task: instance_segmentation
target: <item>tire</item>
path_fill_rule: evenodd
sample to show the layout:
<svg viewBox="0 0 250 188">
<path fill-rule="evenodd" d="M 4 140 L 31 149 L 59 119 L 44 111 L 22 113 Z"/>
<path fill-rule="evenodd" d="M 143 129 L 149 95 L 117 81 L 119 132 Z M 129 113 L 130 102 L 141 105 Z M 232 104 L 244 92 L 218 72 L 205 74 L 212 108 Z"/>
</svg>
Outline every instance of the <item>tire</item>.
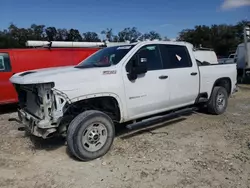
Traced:
<svg viewBox="0 0 250 188">
<path fill-rule="evenodd" d="M 210 98 L 207 105 L 208 112 L 214 115 L 218 115 L 223 114 L 226 110 L 228 103 L 228 95 L 227 90 L 223 87 L 217 86 L 215 87 L 214 87 Z"/>
<path fill-rule="evenodd" d="M 93 110 L 89 110 L 82 113 L 75 117 L 70 124 L 67 131 L 67 141 L 68 149 L 71 154 L 77 158 L 82 161 L 90 161 L 105 155 L 110 149 L 113 143 L 115 135 L 115 130 L 113 122 L 109 116 L 102 112 Z"/>
</svg>

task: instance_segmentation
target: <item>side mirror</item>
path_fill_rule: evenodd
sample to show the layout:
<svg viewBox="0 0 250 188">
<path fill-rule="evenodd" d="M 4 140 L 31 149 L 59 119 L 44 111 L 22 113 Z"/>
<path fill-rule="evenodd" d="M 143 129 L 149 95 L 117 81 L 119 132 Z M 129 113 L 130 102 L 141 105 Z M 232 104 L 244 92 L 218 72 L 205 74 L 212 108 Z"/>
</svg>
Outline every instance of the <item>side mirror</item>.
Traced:
<svg viewBox="0 0 250 188">
<path fill-rule="evenodd" d="M 137 55 L 135 56 L 130 60 L 128 69 L 126 70 L 129 72 L 128 76 L 130 80 L 134 80 L 137 79 L 138 75 L 143 74 L 145 74 L 147 71 L 147 58 L 140 57 Z"/>
<path fill-rule="evenodd" d="M 143 74 L 147 72 L 147 58 L 139 57 L 137 63 L 137 65 L 135 67 L 135 73 L 139 75 L 139 74 Z"/>
</svg>

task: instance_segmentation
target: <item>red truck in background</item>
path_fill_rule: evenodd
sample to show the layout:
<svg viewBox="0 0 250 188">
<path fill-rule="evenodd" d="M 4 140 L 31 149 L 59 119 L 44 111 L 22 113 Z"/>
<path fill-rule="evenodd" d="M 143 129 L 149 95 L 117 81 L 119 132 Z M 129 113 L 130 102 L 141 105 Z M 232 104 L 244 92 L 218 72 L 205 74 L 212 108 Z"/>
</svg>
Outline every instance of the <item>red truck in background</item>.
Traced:
<svg viewBox="0 0 250 188">
<path fill-rule="evenodd" d="M 89 56 L 101 48 L 99 47 L 63 47 L 51 48 L 42 48 L 8 49 L 0 49 L 0 105 L 4 104 L 15 103 L 18 101 L 17 95 L 15 90 L 11 83 L 10 84 L 9 78 L 14 74 L 18 72 L 35 69 L 54 67 L 65 66 L 76 65 Z"/>
</svg>

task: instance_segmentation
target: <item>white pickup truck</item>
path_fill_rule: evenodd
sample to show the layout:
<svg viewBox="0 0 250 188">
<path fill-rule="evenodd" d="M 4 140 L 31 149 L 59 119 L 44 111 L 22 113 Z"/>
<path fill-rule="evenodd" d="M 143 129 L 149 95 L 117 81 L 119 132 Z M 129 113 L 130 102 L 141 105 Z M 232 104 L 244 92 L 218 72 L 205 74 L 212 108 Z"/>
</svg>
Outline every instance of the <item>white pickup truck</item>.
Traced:
<svg viewBox="0 0 250 188">
<path fill-rule="evenodd" d="M 66 136 L 69 151 L 75 156 L 83 161 L 96 159 L 104 155 L 109 151 L 115 136 L 115 127 L 121 123 L 133 123 L 146 122 L 162 113 L 171 114 L 177 114 L 198 105 L 207 108 L 211 114 L 222 114 L 226 110 L 229 96 L 236 91 L 236 64 L 221 64 L 212 65 L 207 62 L 201 62 L 195 59 L 193 45 L 185 42 L 148 41 L 104 48 L 98 51 L 74 67 L 64 67 L 35 70 L 18 73 L 12 76 L 10 80 L 15 87 L 19 97 L 19 107 L 18 114 L 21 122 L 25 125 L 26 129 L 34 135 L 45 139 L 57 135 L 62 135 Z"/>
</svg>

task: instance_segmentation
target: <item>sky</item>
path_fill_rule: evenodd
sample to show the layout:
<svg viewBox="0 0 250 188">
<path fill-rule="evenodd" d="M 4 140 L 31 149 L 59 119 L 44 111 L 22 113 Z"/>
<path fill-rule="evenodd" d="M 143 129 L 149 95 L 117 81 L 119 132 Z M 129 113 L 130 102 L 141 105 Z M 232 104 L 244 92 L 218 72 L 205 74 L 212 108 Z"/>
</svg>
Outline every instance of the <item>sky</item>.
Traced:
<svg viewBox="0 0 250 188">
<path fill-rule="evenodd" d="M 57 28 L 64 28 L 68 29 L 73 28 L 77 29 L 82 33 L 88 31 L 93 31 L 99 33 L 106 28 L 113 28 L 114 34 L 126 27 L 131 27 L 135 26 L 141 32 L 145 32 L 153 30 L 169 38 L 175 38 L 181 30 L 194 27 L 195 25 L 228 24 L 234 24 L 244 19 L 250 20 L 250 0 L 127 0 L 66 0 L 44 0 L 40 1 L 34 0 L 1 0 L 0 5 L 1 9 L 0 14 L 0 30 L 5 29 L 12 23 L 16 24 L 19 27 L 29 27 L 32 23 L 39 24 L 43 24 L 47 26 L 54 26 Z"/>
</svg>

